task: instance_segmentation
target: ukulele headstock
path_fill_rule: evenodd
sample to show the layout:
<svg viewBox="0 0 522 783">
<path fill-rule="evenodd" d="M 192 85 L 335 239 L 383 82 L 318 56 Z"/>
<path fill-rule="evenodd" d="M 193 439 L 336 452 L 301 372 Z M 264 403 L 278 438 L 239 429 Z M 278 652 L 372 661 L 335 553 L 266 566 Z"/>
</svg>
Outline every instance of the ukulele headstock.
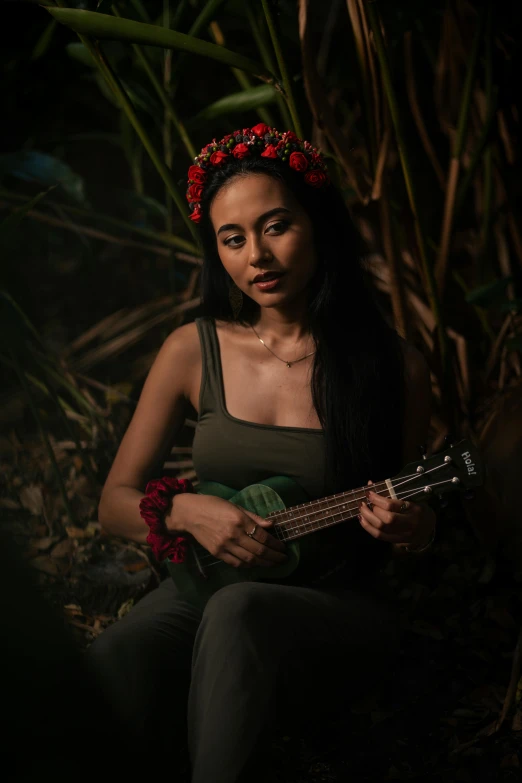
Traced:
<svg viewBox="0 0 522 783">
<path fill-rule="evenodd" d="M 439 495 L 459 490 L 469 490 L 482 485 L 484 480 L 484 468 L 481 456 L 477 448 L 468 440 L 464 439 L 456 444 L 440 452 L 429 457 L 424 457 L 415 462 L 408 463 L 395 477 L 390 480 L 394 491 L 398 498 L 405 498 L 427 499 L 433 494 Z"/>
</svg>

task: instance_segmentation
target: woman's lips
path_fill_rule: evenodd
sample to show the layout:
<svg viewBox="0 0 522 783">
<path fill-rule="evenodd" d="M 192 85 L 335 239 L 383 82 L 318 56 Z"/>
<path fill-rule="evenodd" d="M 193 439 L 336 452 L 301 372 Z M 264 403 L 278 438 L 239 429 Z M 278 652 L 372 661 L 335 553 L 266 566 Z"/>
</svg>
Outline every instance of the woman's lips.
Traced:
<svg viewBox="0 0 522 783">
<path fill-rule="evenodd" d="M 279 283 L 283 276 L 282 274 L 278 276 L 265 281 L 259 281 L 254 283 L 259 289 L 264 291 L 267 290 L 271 290 L 276 287 Z"/>
</svg>

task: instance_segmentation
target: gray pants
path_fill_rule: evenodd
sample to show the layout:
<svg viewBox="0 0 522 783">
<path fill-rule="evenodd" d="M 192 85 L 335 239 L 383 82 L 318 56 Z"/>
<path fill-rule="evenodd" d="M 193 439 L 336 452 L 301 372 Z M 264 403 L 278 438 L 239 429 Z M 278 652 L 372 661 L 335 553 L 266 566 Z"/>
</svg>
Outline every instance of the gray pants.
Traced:
<svg viewBox="0 0 522 783">
<path fill-rule="evenodd" d="M 285 721 L 318 719 L 337 701 L 346 708 L 389 670 L 400 647 L 397 612 L 379 591 L 362 588 L 330 590 L 265 583 L 239 583 L 220 589 L 210 600 L 202 614 L 180 598 L 172 580 L 168 577 L 121 619 L 104 631 L 88 650 L 88 659 L 102 674 L 114 702 L 119 704 L 143 745 L 150 748 L 152 770 L 156 760 L 168 758 L 169 780 L 177 781 L 176 771 L 188 747 L 193 783 L 228 783 L 265 778 L 261 772 L 269 731 L 273 731 L 275 718 L 290 735 L 296 726 Z"/>
</svg>

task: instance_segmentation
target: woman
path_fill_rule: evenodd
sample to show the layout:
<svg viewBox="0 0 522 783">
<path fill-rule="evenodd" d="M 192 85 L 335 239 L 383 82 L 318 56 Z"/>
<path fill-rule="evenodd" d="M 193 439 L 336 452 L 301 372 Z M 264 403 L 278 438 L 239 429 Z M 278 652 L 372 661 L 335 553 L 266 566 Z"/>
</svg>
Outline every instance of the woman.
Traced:
<svg viewBox="0 0 522 783">
<path fill-rule="evenodd" d="M 151 369 L 105 485 L 99 508 L 99 520 L 107 532 L 145 543 L 148 531 L 139 509 L 148 480 L 157 475 L 186 416 L 198 415 L 192 455 L 199 481 L 213 480 L 238 489 L 275 475 L 291 475 L 313 499 L 393 476 L 426 440 L 430 415 L 430 381 L 424 359 L 386 324 L 371 297 L 358 262 L 358 241 L 343 200 L 329 181 L 323 157 L 309 143 L 259 124 L 206 145 L 189 170 L 188 196 L 194 222 L 199 222 L 204 255 L 201 286 L 204 316 L 176 329 L 164 342 Z M 182 599 L 169 577 L 91 646 L 90 654 L 143 736 L 154 724 L 155 750 L 170 759 L 184 751 L 187 719 L 192 783 L 252 780 L 264 757 L 263 748 L 274 711 L 297 707 L 309 717 L 325 706 L 323 696 L 333 688 L 355 699 L 389 667 L 399 646 L 396 614 L 377 588 L 377 574 L 394 546 L 423 549 L 432 537 L 436 518 L 429 507 L 387 499 L 369 491 L 369 502 L 361 506 L 360 524 L 344 524 L 319 534 L 315 568 L 283 583 L 245 582 L 222 588 L 210 600 L 202 614 Z M 208 551 L 233 567 L 271 566 L 285 561 L 285 546 L 271 531 L 270 522 L 223 499 L 203 494 L 174 494 L 163 520 L 166 535 L 190 534 Z M 258 282 L 276 275 L 272 284 Z"/>
</svg>

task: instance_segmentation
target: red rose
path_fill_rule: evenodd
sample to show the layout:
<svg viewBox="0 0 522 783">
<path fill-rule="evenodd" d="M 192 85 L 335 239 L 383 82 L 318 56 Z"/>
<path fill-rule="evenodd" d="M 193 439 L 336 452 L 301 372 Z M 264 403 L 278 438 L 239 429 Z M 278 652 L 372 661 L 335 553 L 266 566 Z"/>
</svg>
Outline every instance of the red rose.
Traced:
<svg viewBox="0 0 522 783">
<path fill-rule="evenodd" d="M 269 126 L 263 123 L 260 123 L 251 129 L 254 134 L 258 137 L 260 138 L 264 137 L 265 134 L 269 132 Z"/>
<path fill-rule="evenodd" d="M 315 187 L 321 187 L 327 183 L 327 176 L 323 170 L 317 169 L 310 171 L 306 172 L 304 179 L 306 183 Z"/>
<path fill-rule="evenodd" d="M 201 208 L 199 203 L 197 203 L 196 202 L 194 211 L 190 214 L 189 218 L 195 223 L 199 223 L 201 219 Z"/>
<path fill-rule="evenodd" d="M 202 196 L 204 188 L 202 184 L 193 183 L 195 184 L 190 185 L 187 192 L 187 197 L 190 202 L 197 202 L 201 201 Z"/>
<path fill-rule="evenodd" d="M 297 171 L 301 172 L 306 171 L 309 165 L 308 160 L 304 154 L 300 152 L 292 152 L 289 159 L 289 163 L 290 167 Z"/>
<path fill-rule="evenodd" d="M 243 143 L 239 143 L 233 148 L 232 153 L 237 159 L 242 159 L 250 155 L 250 150 L 247 145 Z"/>
<path fill-rule="evenodd" d="M 268 145 L 265 150 L 261 153 L 261 157 L 273 158 L 277 158 L 278 156 L 277 157 L 276 147 L 273 145 Z"/>
<path fill-rule="evenodd" d="M 210 163 L 217 166 L 223 163 L 224 160 L 229 157 L 228 153 L 225 153 L 219 150 L 217 150 L 211 155 L 210 159 Z"/>
<path fill-rule="evenodd" d="M 191 165 L 188 171 L 188 179 L 196 183 L 200 184 L 204 184 L 207 178 L 207 175 L 201 167 L 196 165 Z"/>
</svg>

